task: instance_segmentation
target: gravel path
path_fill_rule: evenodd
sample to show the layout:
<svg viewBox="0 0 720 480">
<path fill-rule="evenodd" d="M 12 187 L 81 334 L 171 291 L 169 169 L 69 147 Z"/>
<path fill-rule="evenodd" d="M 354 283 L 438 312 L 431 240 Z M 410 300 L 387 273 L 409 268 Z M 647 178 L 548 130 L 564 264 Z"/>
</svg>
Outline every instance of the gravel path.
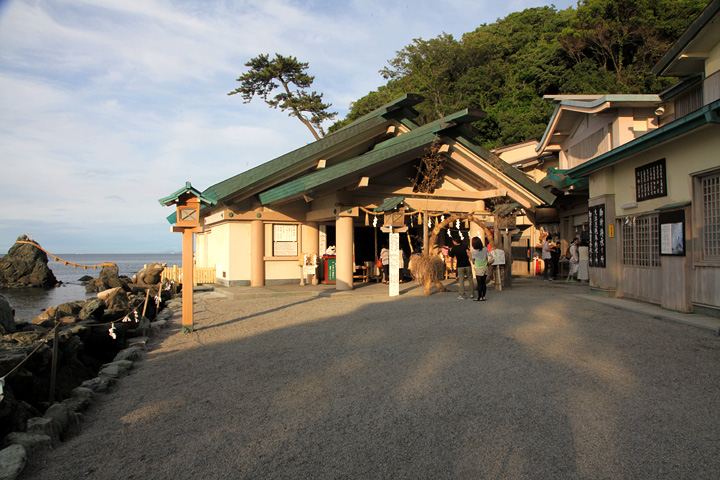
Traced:
<svg viewBox="0 0 720 480">
<path fill-rule="evenodd" d="M 180 335 L 179 319 L 152 342 L 150 351 L 110 394 L 104 396 L 88 411 L 79 433 L 51 451 L 32 457 L 21 478 L 46 479 L 397 479 L 720 478 L 720 340 L 708 332 L 595 303 L 572 295 L 587 292 L 587 286 L 519 279 L 510 291 L 488 291 L 488 302 L 462 301 L 453 293 L 418 296 L 416 291 L 392 299 L 382 296 L 269 297 L 195 302 L 197 333 Z"/>
</svg>

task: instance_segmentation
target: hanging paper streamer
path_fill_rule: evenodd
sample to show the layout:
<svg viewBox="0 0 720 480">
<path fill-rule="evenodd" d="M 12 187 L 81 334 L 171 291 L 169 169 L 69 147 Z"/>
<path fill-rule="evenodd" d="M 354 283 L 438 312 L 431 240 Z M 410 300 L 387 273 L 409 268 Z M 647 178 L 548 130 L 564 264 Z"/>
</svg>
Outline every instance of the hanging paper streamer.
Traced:
<svg viewBox="0 0 720 480">
<path fill-rule="evenodd" d="M 465 239 L 464 238 L 462 231 L 459 231 L 459 237 L 461 241 Z"/>
<path fill-rule="evenodd" d="M 373 227 L 377 227 L 377 216 L 374 216 L 373 223 Z"/>
<path fill-rule="evenodd" d="M 441 215 L 440 221 L 442 222 L 440 223 L 444 222 L 445 218 L 444 219 L 444 215 Z"/>
<path fill-rule="evenodd" d="M 109 331 L 109 336 L 114 339 L 117 339 L 116 330 L 114 323 L 113 322 L 111 328 Z"/>
<path fill-rule="evenodd" d="M 460 219 L 456 219 L 456 228 L 459 229 L 460 229 Z"/>
<path fill-rule="evenodd" d="M 449 237 L 451 237 L 451 233 L 450 229 L 445 230 L 447 231 L 448 238 Z"/>
<path fill-rule="evenodd" d="M 432 228 L 432 218 L 429 218 L 428 221 L 428 228 Z"/>
</svg>

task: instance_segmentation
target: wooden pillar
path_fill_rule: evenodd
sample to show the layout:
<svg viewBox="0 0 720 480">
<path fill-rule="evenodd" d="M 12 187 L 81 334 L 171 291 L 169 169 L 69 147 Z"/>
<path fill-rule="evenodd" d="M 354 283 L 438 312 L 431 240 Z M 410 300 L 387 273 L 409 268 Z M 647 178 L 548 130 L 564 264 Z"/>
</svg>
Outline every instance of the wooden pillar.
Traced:
<svg viewBox="0 0 720 480">
<path fill-rule="evenodd" d="M 182 266 L 183 270 L 182 289 L 182 333 L 192 333 L 194 329 L 193 296 L 194 273 L 193 250 L 193 240 L 194 234 L 192 228 L 185 228 L 182 233 Z"/>
<path fill-rule="evenodd" d="M 319 228 L 317 222 L 308 222 L 307 224 L 302 226 L 303 235 L 302 238 L 302 248 L 303 252 L 313 254 L 311 253 L 315 253 L 321 256 L 321 254 L 319 251 Z"/>
<path fill-rule="evenodd" d="M 251 286 L 264 286 L 264 252 L 265 248 L 264 241 L 264 225 L 263 220 L 251 220 L 250 256 Z"/>
<path fill-rule="evenodd" d="M 353 288 L 353 218 L 349 216 L 338 216 L 336 219 L 336 290 L 349 290 Z"/>
</svg>

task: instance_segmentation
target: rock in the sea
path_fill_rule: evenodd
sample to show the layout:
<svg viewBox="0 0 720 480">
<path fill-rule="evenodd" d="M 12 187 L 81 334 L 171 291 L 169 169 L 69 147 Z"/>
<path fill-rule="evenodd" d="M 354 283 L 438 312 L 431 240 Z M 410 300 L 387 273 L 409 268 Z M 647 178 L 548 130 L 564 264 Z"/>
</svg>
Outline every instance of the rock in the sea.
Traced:
<svg viewBox="0 0 720 480">
<path fill-rule="evenodd" d="M 3 335 L 12 333 L 16 332 L 16 325 L 14 319 L 14 311 L 7 300 L 4 296 L 0 295 L 0 334 Z"/>
<path fill-rule="evenodd" d="M 92 279 L 85 283 L 86 292 L 90 293 L 99 292 L 113 288 L 120 287 L 128 292 L 129 288 L 127 285 L 126 277 L 119 277 L 119 267 L 113 263 L 108 263 L 103 266 L 98 278 L 96 279 Z"/>
<path fill-rule="evenodd" d="M 15 243 L 4 257 L 0 258 L 0 287 L 51 287 L 57 285 L 58 282 L 52 271 L 48 266 L 48 258 L 45 252 L 35 246 L 24 243 Z M 24 235 L 17 238 L 17 241 L 28 241 L 28 237 Z"/>
</svg>

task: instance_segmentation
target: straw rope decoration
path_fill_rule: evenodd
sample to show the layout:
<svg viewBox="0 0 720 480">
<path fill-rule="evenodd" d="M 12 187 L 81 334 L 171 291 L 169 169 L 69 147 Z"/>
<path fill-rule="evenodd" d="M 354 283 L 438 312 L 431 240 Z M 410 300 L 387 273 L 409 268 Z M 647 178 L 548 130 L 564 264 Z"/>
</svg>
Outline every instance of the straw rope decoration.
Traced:
<svg viewBox="0 0 720 480">
<path fill-rule="evenodd" d="M 5 379 L 17 370 L 35 354 L 40 347 L 45 344 L 50 336 L 62 323 L 56 320 L 55 326 L 49 331 L 46 334 L 42 339 L 38 340 L 38 345 L 23 359 L 14 367 L 6 373 L 0 377 L 0 403 L 4 397 L 3 388 L 5 384 Z M 58 262 L 62 262 L 66 265 L 71 265 L 75 268 L 81 267 L 85 269 L 90 268 L 96 269 L 99 267 L 115 265 L 112 263 L 105 262 L 97 265 L 83 265 L 65 261 L 45 250 L 36 243 L 27 241 L 16 241 L 16 243 L 28 244 L 34 246 L 54 258 Z M 143 301 L 132 310 L 126 314 L 120 322 L 128 322 L 133 321 L 129 318 L 134 315 L 135 321 L 138 321 L 138 309 L 143 305 Z M 112 338 L 116 338 L 115 329 L 114 325 L 118 320 L 114 321 L 102 323 L 96 323 L 88 326 L 95 327 L 110 325 L 112 326 L 108 333 Z M 155 297 L 156 304 L 159 305 L 160 301 L 160 291 Z M 172 287 L 172 283 L 164 288 L 168 289 Z"/>
<path fill-rule="evenodd" d="M 112 266 L 116 264 L 108 262 L 104 262 L 100 264 L 96 265 L 84 265 L 64 260 L 49 252 L 43 248 L 38 244 L 34 242 L 28 241 L 21 241 L 19 240 L 15 242 L 18 244 L 26 244 L 31 245 L 37 248 L 45 253 L 51 257 L 55 259 L 56 262 L 60 262 L 66 265 L 71 265 L 75 268 L 83 268 L 85 271 L 89 268 L 97 269 L 100 267 L 108 266 Z"/>
</svg>

